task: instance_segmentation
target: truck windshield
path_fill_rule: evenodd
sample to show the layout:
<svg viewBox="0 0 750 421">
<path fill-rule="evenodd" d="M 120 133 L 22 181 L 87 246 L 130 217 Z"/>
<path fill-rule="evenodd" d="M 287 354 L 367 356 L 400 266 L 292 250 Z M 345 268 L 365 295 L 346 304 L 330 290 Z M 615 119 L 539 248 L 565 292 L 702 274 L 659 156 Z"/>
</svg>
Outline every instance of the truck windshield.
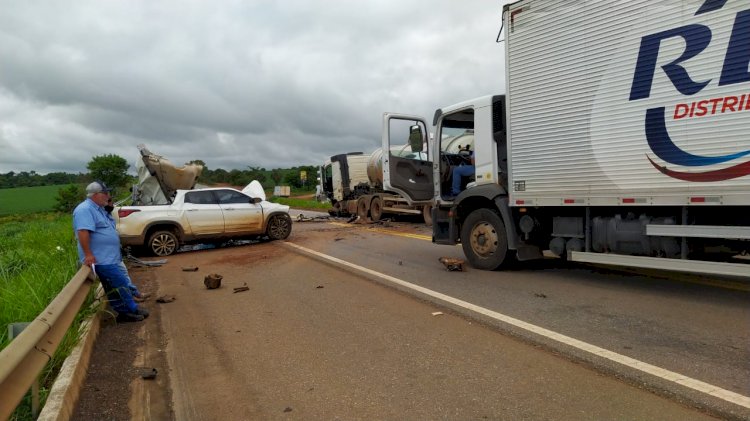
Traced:
<svg viewBox="0 0 750 421">
<path fill-rule="evenodd" d="M 441 153 L 457 154 L 468 146 L 469 149 L 473 151 L 474 149 L 473 145 L 474 141 L 474 129 L 469 129 L 459 128 L 443 127 L 441 131 Z"/>
</svg>

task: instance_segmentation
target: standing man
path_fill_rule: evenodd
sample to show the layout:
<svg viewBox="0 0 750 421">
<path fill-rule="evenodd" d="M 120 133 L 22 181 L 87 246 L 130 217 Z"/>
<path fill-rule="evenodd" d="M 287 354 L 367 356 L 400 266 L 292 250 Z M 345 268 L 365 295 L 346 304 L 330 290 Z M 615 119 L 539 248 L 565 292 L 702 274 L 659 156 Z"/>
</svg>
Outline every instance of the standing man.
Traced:
<svg viewBox="0 0 750 421">
<path fill-rule="evenodd" d="M 143 321 L 149 314 L 147 310 L 138 307 L 128 286 L 129 280 L 123 273 L 120 266 L 122 260 L 119 236 L 116 230 L 114 219 L 105 211 L 104 207 L 108 201 L 111 190 L 102 181 L 94 181 L 86 187 L 87 199 L 78 205 L 73 212 L 73 226 L 78 242 L 78 250 L 80 262 L 85 265 L 90 266 L 103 285 L 112 308 L 118 313 L 117 322 L 124 322 Z"/>
</svg>

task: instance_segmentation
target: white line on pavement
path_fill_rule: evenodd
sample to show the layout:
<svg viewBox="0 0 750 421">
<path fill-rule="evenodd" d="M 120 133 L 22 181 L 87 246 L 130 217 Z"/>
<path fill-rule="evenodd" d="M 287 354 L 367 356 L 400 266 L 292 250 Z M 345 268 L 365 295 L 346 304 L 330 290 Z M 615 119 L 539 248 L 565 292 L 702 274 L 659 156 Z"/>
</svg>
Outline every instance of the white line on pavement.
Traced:
<svg viewBox="0 0 750 421">
<path fill-rule="evenodd" d="M 402 280 L 316 251 L 288 242 L 284 244 L 306 253 L 331 262 L 351 268 L 391 283 L 405 287 L 440 300 L 514 326 L 609 360 L 640 371 L 715 397 L 720 399 L 750 409 L 750 397 L 745 396 L 683 375 L 635 359 L 576 339 L 476 305 Z"/>
</svg>

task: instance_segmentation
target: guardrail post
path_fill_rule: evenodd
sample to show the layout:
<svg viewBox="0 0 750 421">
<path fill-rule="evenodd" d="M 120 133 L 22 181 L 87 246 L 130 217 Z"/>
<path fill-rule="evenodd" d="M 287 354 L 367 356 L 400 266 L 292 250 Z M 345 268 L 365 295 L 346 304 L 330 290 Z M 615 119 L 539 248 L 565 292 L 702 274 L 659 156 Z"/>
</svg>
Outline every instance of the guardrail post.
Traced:
<svg viewBox="0 0 750 421">
<path fill-rule="evenodd" d="M 34 381 L 31 387 L 31 410 L 32 416 L 35 420 L 39 414 L 40 410 L 39 387 L 39 381 L 37 377 Z M 12 323 L 8 325 L 8 336 L 11 341 L 21 333 L 31 322 L 18 322 L 16 323 Z"/>
</svg>

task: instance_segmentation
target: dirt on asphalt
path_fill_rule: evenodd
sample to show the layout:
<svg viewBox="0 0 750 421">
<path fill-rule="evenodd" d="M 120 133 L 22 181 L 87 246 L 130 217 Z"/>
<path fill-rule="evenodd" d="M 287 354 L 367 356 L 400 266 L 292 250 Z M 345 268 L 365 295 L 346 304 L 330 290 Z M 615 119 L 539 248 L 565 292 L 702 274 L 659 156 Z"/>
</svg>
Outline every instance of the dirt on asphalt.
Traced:
<svg viewBox="0 0 750 421">
<path fill-rule="evenodd" d="M 71 419 L 75 421 L 103 420 L 112 421 L 126 421 L 136 419 L 174 420 L 168 365 L 163 351 L 166 347 L 166 339 L 161 331 L 161 307 L 170 303 L 158 303 L 160 282 L 152 268 L 129 263 L 129 273 L 134 282 L 142 292 L 150 294 L 149 299 L 140 304 L 150 312 L 150 316 L 142 322 L 126 323 L 116 323 L 112 315 L 104 315 L 101 329 L 97 338 L 91 358 L 87 376 L 75 411 Z M 359 230 L 397 227 L 398 231 L 424 234 L 430 230 L 423 224 L 385 220 L 374 224 L 354 222 L 350 231 L 328 225 L 323 221 L 306 223 L 297 221 L 291 238 L 302 240 L 315 231 L 316 241 L 336 241 L 346 236 L 357 236 Z M 191 265 L 203 268 L 210 264 L 234 263 L 223 260 L 231 259 L 232 253 L 227 254 L 227 259 L 199 251 L 189 251 Z M 144 380 L 143 375 L 152 373 L 150 369 L 156 369 L 156 377 Z M 251 265 L 246 256 L 242 261 L 235 264 Z M 144 349 L 157 349 L 149 355 L 144 355 Z M 331 221 L 346 223 L 346 218 Z M 143 402 L 148 402 L 148 408 L 143 408 Z M 145 261 L 157 259 L 141 257 Z M 254 247 L 250 244 L 239 247 Z M 146 346 L 147 341 L 154 346 Z M 294 215 L 304 211 L 295 211 Z"/>
</svg>

